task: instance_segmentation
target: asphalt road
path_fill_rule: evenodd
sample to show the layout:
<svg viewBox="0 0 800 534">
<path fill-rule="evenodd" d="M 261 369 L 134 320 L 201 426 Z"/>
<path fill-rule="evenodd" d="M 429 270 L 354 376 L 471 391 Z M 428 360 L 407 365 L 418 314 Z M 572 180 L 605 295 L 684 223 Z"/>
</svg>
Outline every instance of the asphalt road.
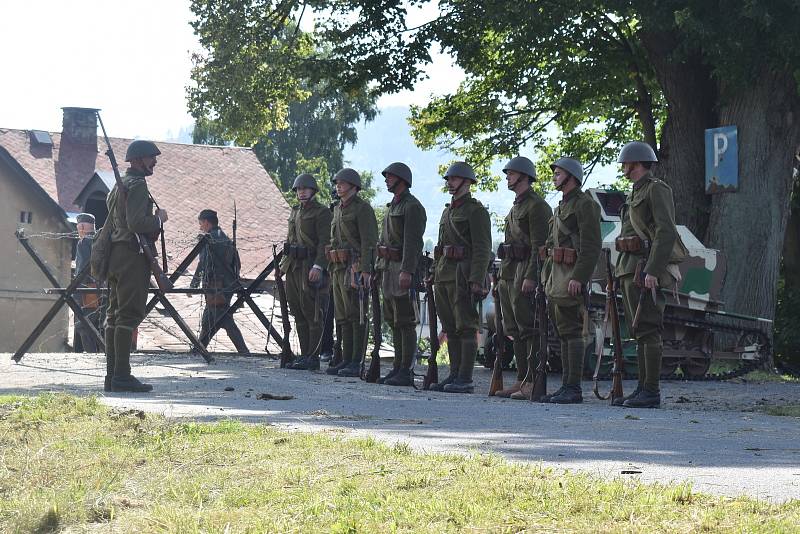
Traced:
<svg viewBox="0 0 800 534">
<path fill-rule="evenodd" d="M 582 470 L 599 476 L 635 478 L 647 482 L 690 482 L 696 491 L 727 496 L 745 495 L 777 503 L 800 498 L 800 418 L 768 416 L 758 411 L 766 405 L 800 404 L 800 383 L 760 383 L 743 381 L 698 383 L 662 382 L 663 409 L 637 410 L 610 407 L 590 394 L 591 383 L 584 382 L 584 405 L 557 406 L 487 397 L 489 370 L 476 368 L 477 394 L 459 395 L 385 386 L 309 372 L 277 369 L 277 362 L 269 359 L 219 356 L 217 364 L 207 365 L 200 358 L 184 354 L 134 355 L 134 374 L 156 386 L 152 394 L 104 394 L 101 387 L 105 368 L 103 355 L 71 354 L 29 354 L 17 365 L 6 354 L 0 354 L 1 394 L 27 394 L 51 391 L 98 395 L 108 405 L 200 420 L 235 418 L 303 431 L 337 429 L 390 442 L 405 442 L 422 451 L 493 452 L 515 461 L 534 462 L 558 469 Z M 292 400 L 257 400 L 260 393 L 294 396 Z M 550 391 L 560 383 L 559 375 L 549 376 Z M 512 373 L 505 373 L 506 385 L 514 380 Z M 636 385 L 626 381 L 626 392 Z"/>
</svg>

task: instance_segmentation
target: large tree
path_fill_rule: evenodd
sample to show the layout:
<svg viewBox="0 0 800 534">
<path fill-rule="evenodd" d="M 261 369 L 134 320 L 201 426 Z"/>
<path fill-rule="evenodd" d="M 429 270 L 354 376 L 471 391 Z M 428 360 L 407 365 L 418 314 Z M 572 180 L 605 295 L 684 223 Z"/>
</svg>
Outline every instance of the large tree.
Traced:
<svg viewBox="0 0 800 534">
<path fill-rule="evenodd" d="M 727 308 L 772 318 L 792 175 L 792 159 L 800 143 L 798 76 L 800 61 L 800 3 L 792 0 L 679 0 L 533 1 L 441 0 L 437 17 L 416 28 L 407 28 L 407 5 L 428 2 L 379 1 L 337 2 L 340 12 L 329 18 L 320 35 L 335 45 L 329 73 L 343 85 L 372 80 L 376 91 L 387 92 L 414 86 L 434 44 L 446 49 L 466 72 L 466 79 L 456 93 L 439 98 L 413 113 L 416 139 L 423 146 L 439 145 L 454 149 L 479 164 L 514 154 L 521 146 L 532 144 L 548 151 L 575 154 L 589 162 L 610 162 L 621 143 L 638 137 L 656 147 L 661 162 L 656 172 L 674 188 L 678 220 L 728 257 L 728 272 L 723 294 Z M 740 192 L 706 197 L 704 190 L 704 129 L 724 125 L 738 125 Z"/>
</svg>

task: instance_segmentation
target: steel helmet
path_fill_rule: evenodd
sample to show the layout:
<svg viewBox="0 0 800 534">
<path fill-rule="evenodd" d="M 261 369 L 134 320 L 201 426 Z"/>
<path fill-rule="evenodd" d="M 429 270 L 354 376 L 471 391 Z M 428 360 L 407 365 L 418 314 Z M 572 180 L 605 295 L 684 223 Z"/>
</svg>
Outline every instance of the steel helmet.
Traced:
<svg viewBox="0 0 800 534">
<path fill-rule="evenodd" d="M 526 157 L 518 156 L 513 158 L 504 166 L 503 171 L 505 174 L 509 171 L 515 171 L 528 176 L 530 180 L 535 181 L 536 179 L 536 172 L 535 167 L 532 161 Z"/>
<path fill-rule="evenodd" d="M 447 179 L 452 176 L 467 179 L 476 184 L 477 179 L 474 171 L 470 165 L 465 162 L 454 162 L 448 168 L 443 178 Z"/>
<path fill-rule="evenodd" d="M 619 154 L 617 161 L 618 163 L 637 162 L 657 162 L 658 160 L 653 148 L 649 144 L 639 141 L 633 141 L 624 145 Z"/>
<path fill-rule="evenodd" d="M 125 161 L 129 162 L 134 159 L 142 157 L 156 156 L 162 154 L 161 153 L 157 146 L 152 141 L 142 140 L 134 140 L 128 147 L 126 152 Z"/>
<path fill-rule="evenodd" d="M 392 174 L 398 177 L 403 180 L 407 183 L 409 187 L 412 185 L 412 172 L 410 168 L 404 163 L 400 162 L 393 162 L 382 171 L 382 174 L 385 178 L 387 174 Z"/>
<path fill-rule="evenodd" d="M 333 179 L 334 182 L 343 181 L 351 184 L 355 186 L 360 190 L 362 186 L 361 179 L 359 173 L 355 170 L 351 168 L 344 168 L 337 172 Z"/>
<path fill-rule="evenodd" d="M 299 188 L 310 188 L 316 191 L 319 191 L 319 189 L 315 179 L 313 175 L 307 173 L 303 173 L 305 174 L 298 175 L 294 181 L 291 189 L 295 191 Z"/>
<path fill-rule="evenodd" d="M 555 167 L 560 167 L 568 172 L 577 179 L 581 185 L 583 181 L 583 167 L 580 161 L 576 159 L 567 157 L 561 157 L 550 165 L 551 169 L 555 169 Z"/>
</svg>

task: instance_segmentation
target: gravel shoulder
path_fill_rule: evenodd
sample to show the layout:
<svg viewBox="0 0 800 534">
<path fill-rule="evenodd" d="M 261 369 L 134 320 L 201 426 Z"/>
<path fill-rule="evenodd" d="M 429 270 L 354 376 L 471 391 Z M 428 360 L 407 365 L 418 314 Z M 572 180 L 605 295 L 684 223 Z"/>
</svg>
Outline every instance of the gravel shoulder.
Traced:
<svg viewBox="0 0 800 534">
<path fill-rule="evenodd" d="M 687 382 L 667 381 L 662 383 L 663 408 L 659 410 L 631 410 L 611 407 L 591 394 L 591 382 L 584 382 L 584 404 L 568 406 L 547 405 L 487 397 L 490 370 L 476 368 L 477 392 L 473 395 L 458 395 L 368 384 L 355 379 L 332 377 L 319 372 L 281 370 L 275 360 L 219 355 L 215 364 L 207 365 L 198 357 L 185 354 L 136 354 L 132 359 L 135 374 L 156 386 L 153 394 L 103 394 L 104 356 L 93 354 L 29 354 L 17 365 L 7 353 L 0 355 L 1 394 L 32 394 L 55 391 L 97 396 L 112 407 L 141 409 L 170 417 L 212 421 L 230 417 L 304 431 L 337 431 L 370 436 L 389 442 L 404 442 L 421 451 L 493 452 L 515 461 L 535 462 L 558 469 L 580 470 L 604 477 L 629 477 L 648 482 L 690 482 L 696 491 L 727 496 L 745 495 L 777 503 L 800 498 L 800 418 L 770 416 L 760 412 L 765 405 L 800 405 L 800 382 Z M 291 400 L 259 400 L 259 394 L 292 395 Z M 556 389 L 560 376 L 549 375 L 550 390 Z M 635 383 L 625 381 L 625 391 L 633 390 Z M 515 380 L 511 372 L 504 375 L 507 384 Z M 605 392 L 610 383 L 600 385 Z"/>
</svg>

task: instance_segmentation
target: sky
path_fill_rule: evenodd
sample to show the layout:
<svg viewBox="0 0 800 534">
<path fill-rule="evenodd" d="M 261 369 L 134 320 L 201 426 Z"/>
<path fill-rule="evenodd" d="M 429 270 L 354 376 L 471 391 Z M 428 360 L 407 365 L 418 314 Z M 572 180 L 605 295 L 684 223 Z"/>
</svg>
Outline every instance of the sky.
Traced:
<svg viewBox="0 0 800 534">
<path fill-rule="evenodd" d="M 192 117 L 187 112 L 185 88 L 190 83 L 191 53 L 201 49 L 189 23 L 193 15 L 186 0 L 139 0 L 135 2 L 118 0 L 40 0 L 32 3 L 4 2 L 0 19 L 0 71 L 3 75 L 0 85 L 0 128 L 61 130 L 62 106 L 101 108 L 104 122 L 111 136 L 148 138 L 162 140 L 177 136 L 179 130 L 193 124 Z M 430 78 L 421 82 L 413 93 L 408 91 L 384 97 L 378 104 L 382 107 L 425 103 L 432 92 L 454 90 L 464 75 L 442 53 L 436 53 L 435 65 L 429 70 Z M 429 8 L 409 14 L 410 23 L 417 24 L 436 13 Z"/>
</svg>

